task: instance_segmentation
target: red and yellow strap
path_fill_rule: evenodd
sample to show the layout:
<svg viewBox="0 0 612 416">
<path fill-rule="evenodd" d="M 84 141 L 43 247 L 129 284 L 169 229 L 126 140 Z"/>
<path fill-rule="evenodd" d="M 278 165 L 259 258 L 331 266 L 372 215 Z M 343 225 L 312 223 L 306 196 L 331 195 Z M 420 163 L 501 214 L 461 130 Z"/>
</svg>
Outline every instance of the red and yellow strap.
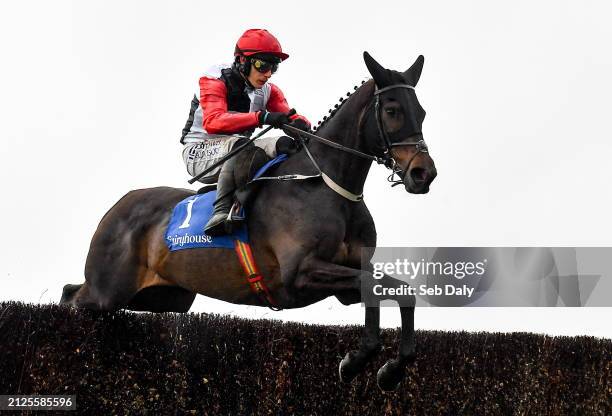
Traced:
<svg viewBox="0 0 612 416">
<path fill-rule="evenodd" d="M 276 303 L 264 281 L 263 277 L 258 270 L 251 249 L 250 244 L 236 239 L 235 241 L 235 250 L 239 260 L 246 274 L 247 279 L 252 291 L 258 295 L 271 309 L 276 310 L 282 309 Z"/>
</svg>

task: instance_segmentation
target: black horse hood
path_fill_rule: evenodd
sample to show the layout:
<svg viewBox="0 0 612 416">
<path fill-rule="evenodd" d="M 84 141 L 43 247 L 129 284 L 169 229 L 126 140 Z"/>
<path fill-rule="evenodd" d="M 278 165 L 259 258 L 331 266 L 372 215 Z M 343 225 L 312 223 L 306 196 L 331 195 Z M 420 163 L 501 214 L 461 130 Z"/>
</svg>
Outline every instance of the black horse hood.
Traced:
<svg viewBox="0 0 612 416">
<path fill-rule="evenodd" d="M 386 69 L 381 65 L 366 51 L 364 51 L 363 56 L 366 65 L 378 88 L 383 88 L 390 85 L 398 83 L 406 83 L 413 86 L 416 86 L 420 78 L 424 63 L 424 59 L 423 55 L 419 55 L 411 67 L 402 73 L 392 70 Z"/>
</svg>

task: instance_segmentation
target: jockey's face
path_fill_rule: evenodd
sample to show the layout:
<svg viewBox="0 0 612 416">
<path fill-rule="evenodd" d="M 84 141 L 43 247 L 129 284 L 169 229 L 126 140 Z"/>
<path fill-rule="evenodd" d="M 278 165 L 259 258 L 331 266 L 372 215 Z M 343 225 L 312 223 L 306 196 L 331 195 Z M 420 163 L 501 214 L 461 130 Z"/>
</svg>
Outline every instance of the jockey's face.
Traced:
<svg viewBox="0 0 612 416">
<path fill-rule="evenodd" d="M 265 83 L 269 80 L 272 75 L 272 70 L 270 69 L 264 73 L 261 72 L 255 68 L 251 67 L 248 77 L 248 80 L 254 88 L 262 88 Z"/>
</svg>

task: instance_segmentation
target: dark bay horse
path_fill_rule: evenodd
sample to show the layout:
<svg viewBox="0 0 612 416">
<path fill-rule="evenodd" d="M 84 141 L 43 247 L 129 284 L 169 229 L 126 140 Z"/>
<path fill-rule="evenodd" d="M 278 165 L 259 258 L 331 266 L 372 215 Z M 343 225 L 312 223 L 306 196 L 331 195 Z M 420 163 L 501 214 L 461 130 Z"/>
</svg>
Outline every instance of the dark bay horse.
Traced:
<svg viewBox="0 0 612 416">
<path fill-rule="evenodd" d="M 259 191 L 256 198 L 248 207 L 248 228 L 255 259 L 277 304 L 283 308 L 299 308 L 335 295 L 344 305 L 361 302 L 362 282 L 372 281 L 372 267 L 362 268 L 362 248 L 376 246 L 376 228 L 365 202 L 360 198 L 373 158 L 383 162 L 400 176 L 398 182 L 410 193 L 426 193 L 437 172 L 423 140 L 421 128 L 425 113 L 418 101 L 414 89 L 420 77 L 424 60 L 420 55 L 413 65 L 403 73 L 384 68 L 365 52 L 364 60 L 373 79 L 365 83 L 339 105 L 317 130 L 317 134 L 341 145 L 335 148 L 312 139 L 306 146 L 326 178 L 301 181 L 268 181 Z M 245 276 L 234 251 L 226 249 L 196 249 L 169 251 L 163 238 L 174 205 L 194 193 L 190 190 L 164 187 L 131 191 L 118 201 L 103 217 L 93 237 L 85 267 L 85 284 L 65 286 L 61 302 L 79 307 L 107 310 L 126 309 L 157 312 L 187 312 L 197 293 L 233 303 L 266 306 L 245 282 Z M 389 298 L 399 302 L 402 324 L 398 357 L 389 361 L 378 371 L 378 384 L 384 390 L 396 389 L 403 377 L 406 365 L 415 359 L 414 323 L 414 298 Z M 365 310 L 365 327 L 359 349 L 348 353 L 340 364 L 340 378 L 345 381 L 351 381 L 381 348 L 379 333 L 380 306 L 367 306 Z M 275 174 L 316 173 L 306 151 L 302 150 L 275 169 Z M 398 286 L 401 282 L 385 276 L 387 286 Z"/>
</svg>

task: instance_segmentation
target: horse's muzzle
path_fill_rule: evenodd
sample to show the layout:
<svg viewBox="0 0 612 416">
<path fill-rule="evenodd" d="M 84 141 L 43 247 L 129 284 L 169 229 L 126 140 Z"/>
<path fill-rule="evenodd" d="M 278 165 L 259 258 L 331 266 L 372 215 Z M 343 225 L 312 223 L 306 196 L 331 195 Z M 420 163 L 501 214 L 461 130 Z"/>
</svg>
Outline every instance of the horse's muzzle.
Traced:
<svg viewBox="0 0 612 416">
<path fill-rule="evenodd" d="M 429 192 L 430 185 L 437 175 L 437 171 L 434 166 L 428 167 L 422 167 L 416 166 L 409 169 L 404 178 L 403 182 L 407 192 L 415 194 L 424 194 Z"/>
</svg>

